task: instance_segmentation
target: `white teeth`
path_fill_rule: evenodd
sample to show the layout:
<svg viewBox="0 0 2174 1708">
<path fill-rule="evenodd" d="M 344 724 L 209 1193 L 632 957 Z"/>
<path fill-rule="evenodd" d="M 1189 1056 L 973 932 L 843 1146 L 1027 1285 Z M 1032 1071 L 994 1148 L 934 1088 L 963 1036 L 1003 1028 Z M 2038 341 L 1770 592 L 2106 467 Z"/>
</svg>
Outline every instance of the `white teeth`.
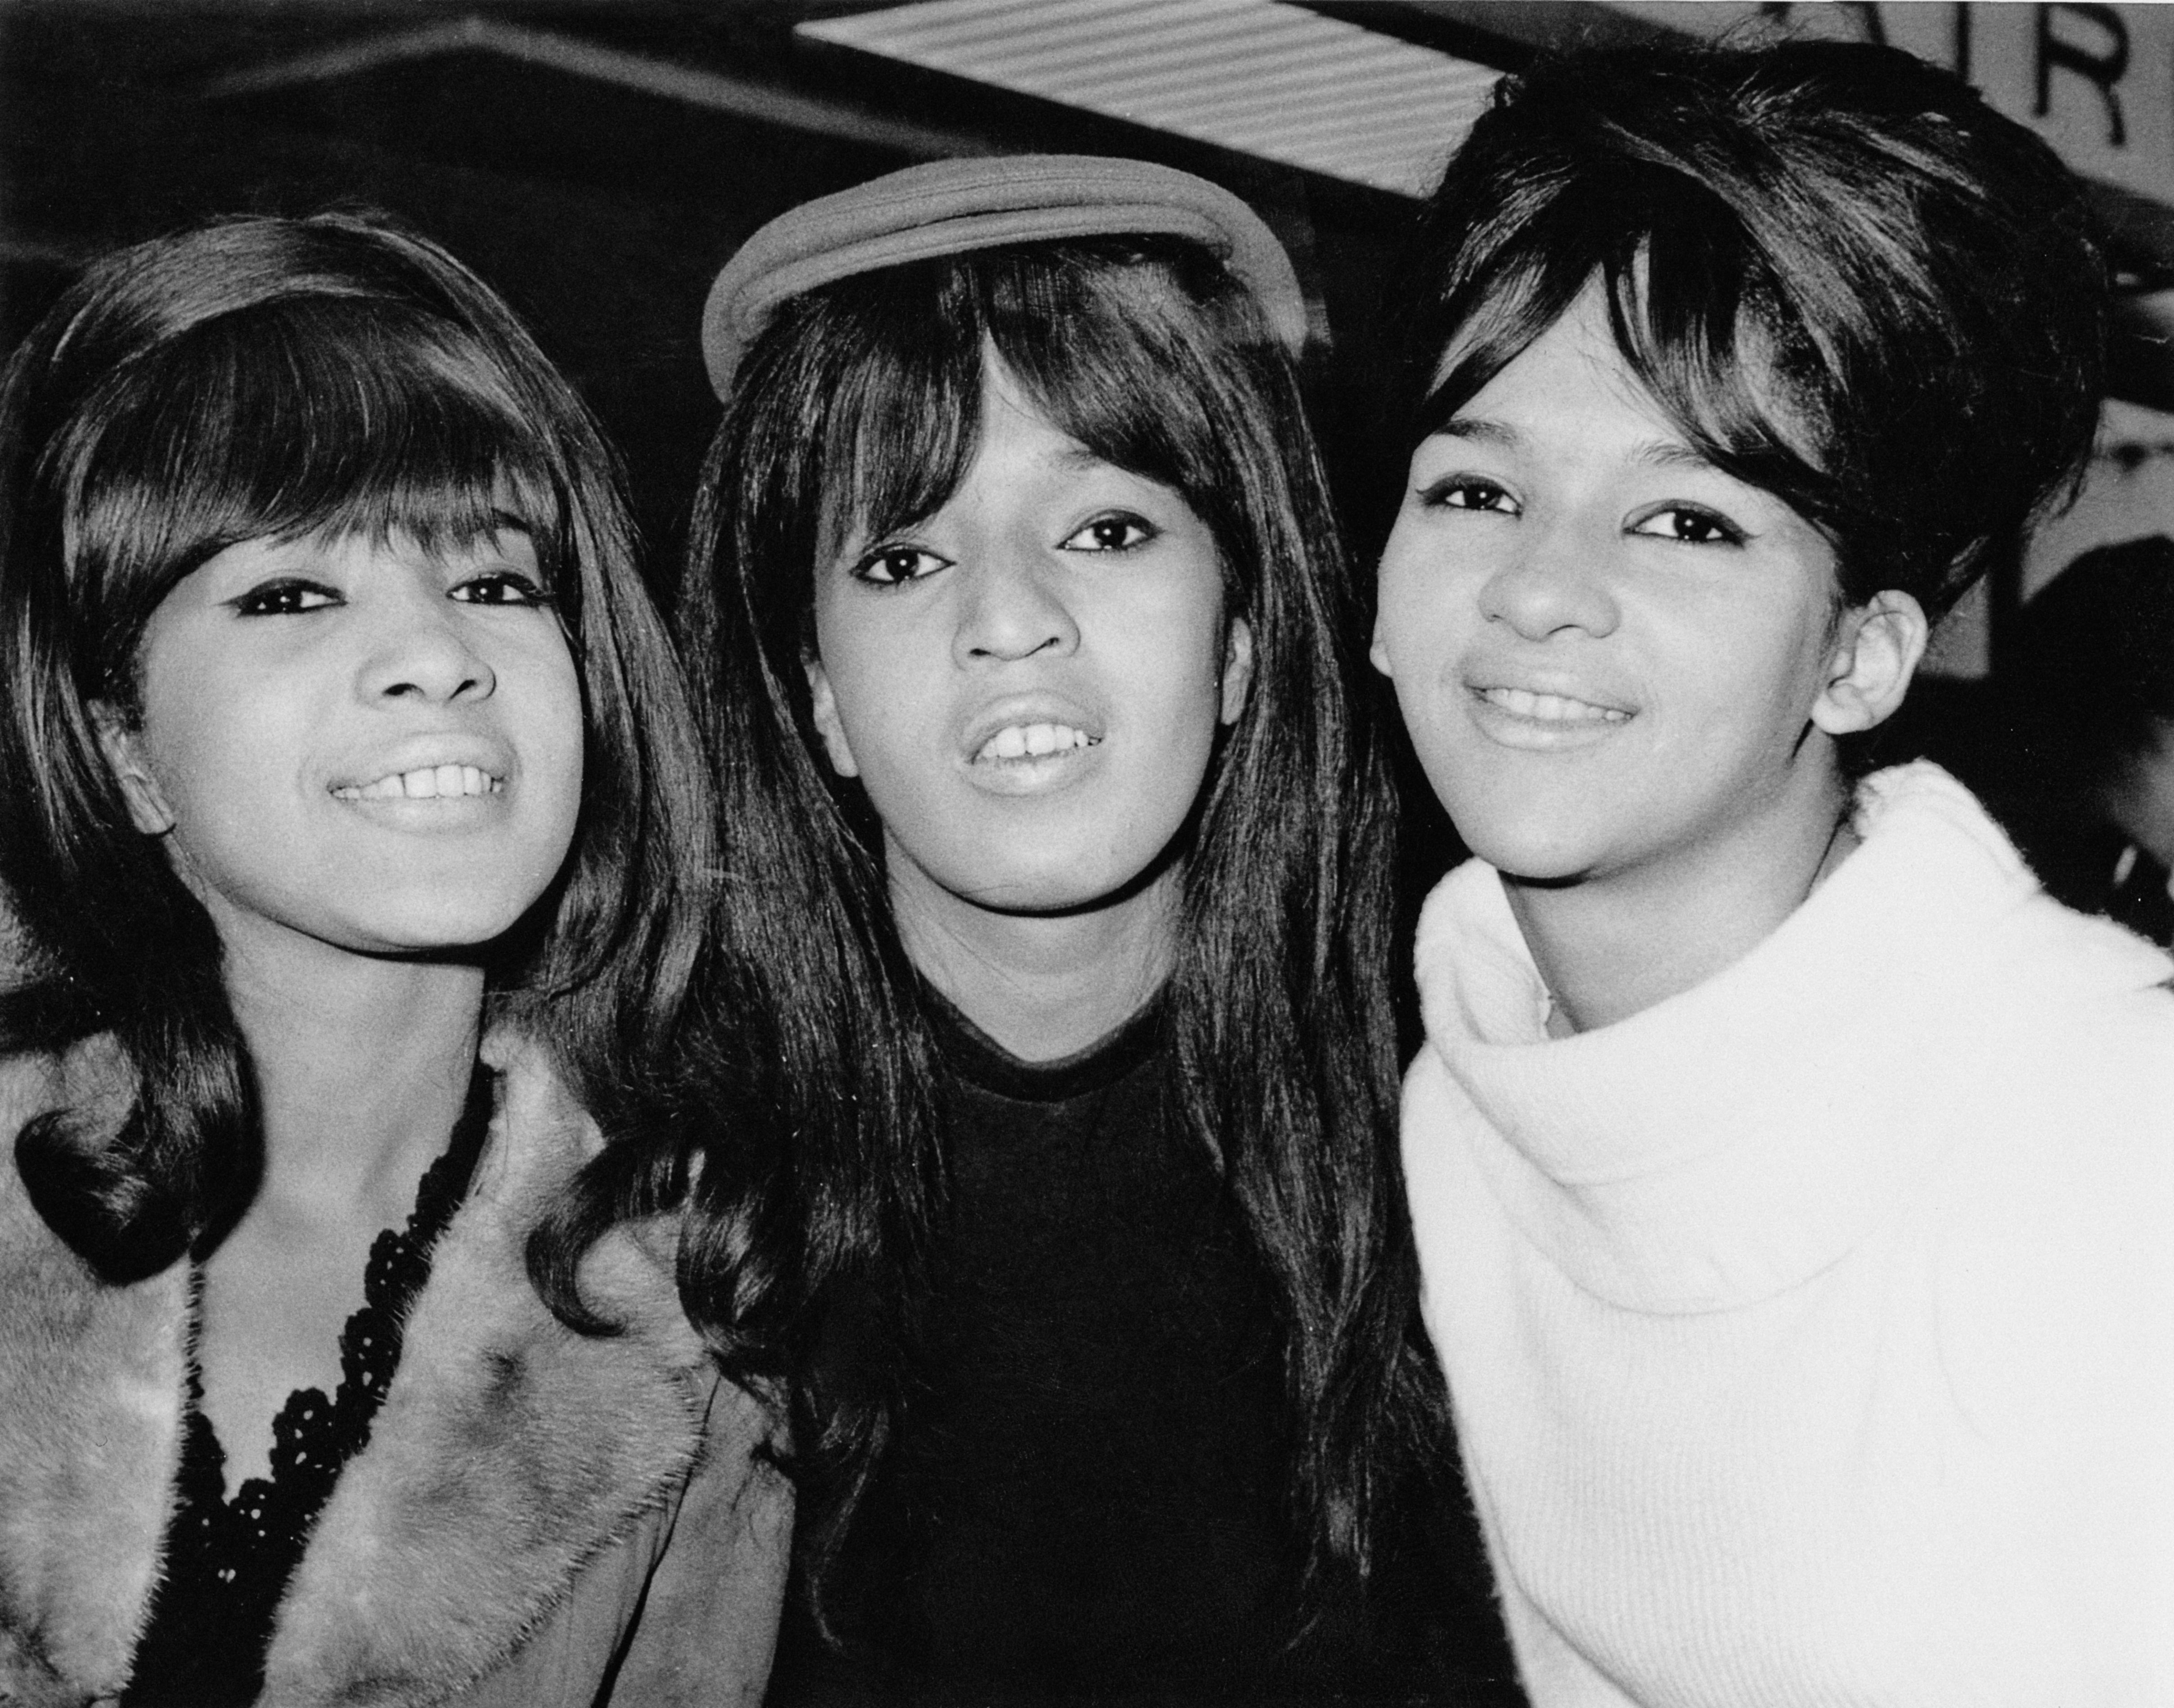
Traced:
<svg viewBox="0 0 2174 1708">
<path fill-rule="evenodd" d="M 976 757 L 982 759 L 1013 759 L 1026 757 L 1039 757 L 1062 751 L 1090 747 L 1095 743 L 1084 731 L 1061 723 L 1041 722 L 1008 726 L 996 732 L 983 745 Z"/>
<path fill-rule="evenodd" d="M 333 791 L 336 797 L 345 799 L 414 799 L 479 796 L 502 792 L 504 781 L 475 766 L 449 764 L 388 775 L 365 785 L 345 785 Z"/>
<path fill-rule="evenodd" d="M 1561 695 L 1539 694 L 1520 689 L 1496 687 L 1482 690 L 1482 699 L 1514 715 L 1544 722 L 1596 722 L 1613 723 L 1625 722 L 1630 713 Z"/>
</svg>

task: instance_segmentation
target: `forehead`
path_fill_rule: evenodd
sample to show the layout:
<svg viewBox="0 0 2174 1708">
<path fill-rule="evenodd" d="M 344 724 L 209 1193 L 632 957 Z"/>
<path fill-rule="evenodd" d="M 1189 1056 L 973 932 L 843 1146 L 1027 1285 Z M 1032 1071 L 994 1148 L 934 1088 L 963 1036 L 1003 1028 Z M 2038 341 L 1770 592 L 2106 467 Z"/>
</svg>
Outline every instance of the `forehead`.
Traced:
<svg viewBox="0 0 2174 1708">
<path fill-rule="evenodd" d="M 1603 300 L 1590 289 L 1457 410 L 1443 430 L 1453 437 L 1526 454 L 1630 456 L 1650 461 L 1707 466 L 1682 430 L 1637 376 L 1615 343 Z"/>
<path fill-rule="evenodd" d="M 1001 460 L 1028 460 L 1057 473 L 1075 473 L 1109 465 L 1052 419 L 1043 404 L 1030 393 L 1011 369 L 992 350 L 986 353 L 978 408 L 979 430 L 975 466 Z"/>
</svg>

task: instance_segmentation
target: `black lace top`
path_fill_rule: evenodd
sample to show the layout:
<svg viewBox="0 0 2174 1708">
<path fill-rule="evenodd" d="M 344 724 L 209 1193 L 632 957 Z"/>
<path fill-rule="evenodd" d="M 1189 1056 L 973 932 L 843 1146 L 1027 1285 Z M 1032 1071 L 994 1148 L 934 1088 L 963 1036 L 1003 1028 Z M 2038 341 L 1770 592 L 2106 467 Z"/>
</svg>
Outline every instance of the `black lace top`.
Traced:
<svg viewBox="0 0 2174 1708">
<path fill-rule="evenodd" d="M 406 1228 L 378 1235 L 365 1270 L 365 1302 L 349 1318 L 340 1337 L 342 1381 L 329 1400 L 319 1388 L 295 1391 L 274 1420 L 270 1479 L 251 1478 L 226 1498 L 224 1450 L 201 1407 L 201 1379 L 192 1346 L 176 1511 L 168 1532 L 165 1573 L 136 1654 L 132 1682 L 121 1700 L 126 1708 L 240 1708 L 257 1700 L 274 1613 L 309 1533 L 345 1464 L 362 1449 L 399 1363 L 405 1317 L 430 1273 L 433 1246 L 464 1197 L 492 1112 L 492 1077 L 479 1065 L 447 1150 L 425 1173 Z M 197 1328 L 197 1302 L 192 1295 L 192 1341 Z"/>
</svg>

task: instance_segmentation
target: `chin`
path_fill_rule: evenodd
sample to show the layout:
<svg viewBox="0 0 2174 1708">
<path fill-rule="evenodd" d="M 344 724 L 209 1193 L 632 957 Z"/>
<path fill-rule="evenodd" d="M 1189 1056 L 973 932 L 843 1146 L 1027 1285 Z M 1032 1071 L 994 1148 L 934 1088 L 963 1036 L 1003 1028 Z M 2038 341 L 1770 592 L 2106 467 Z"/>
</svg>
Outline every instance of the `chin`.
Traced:
<svg viewBox="0 0 2174 1708">
<path fill-rule="evenodd" d="M 1436 793 L 1465 847 L 1506 875 L 1541 881 L 1573 878 L 1591 870 L 1610 840 L 1606 824 L 1612 814 L 1595 809 L 1609 803 L 1601 790 L 1586 781 L 1548 770 L 1489 767 L 1470 762 L 1441 781 Z"/>
<path fill-rule="evenodd" d="M 1086 865 L 1077 858 L 1024 862 L 999 873 L 979 873 L 967 884 L 952 886 L 955 893 L 989 911 L 1024 916 L 1055 916 L 1089 912 L 1121 902 L 1146 889 L 1164 864 L 1149 857 Z"/>
<path fill-rule="evenodd" d="M 1570 882 L 1587 875 L 1596 865 L 1596 852 L 1584 835 L 1539 822 L 1503 822 L 1501 815 L 1460 815 L 1452 808 L 1451 817 L 1460 839 L 1473 855 L 1493 866 L 1506 877 L 1535 883 Z"/>
<path fill-rule="evenodd" d="M 347 935 L 349 946 L 362 953 L 397 957 L 479 961 L 518 924 L 527 908 L 506 906 L 447 906 L 426 905 L 386 912 L 357 922 Z"/>
</svg>

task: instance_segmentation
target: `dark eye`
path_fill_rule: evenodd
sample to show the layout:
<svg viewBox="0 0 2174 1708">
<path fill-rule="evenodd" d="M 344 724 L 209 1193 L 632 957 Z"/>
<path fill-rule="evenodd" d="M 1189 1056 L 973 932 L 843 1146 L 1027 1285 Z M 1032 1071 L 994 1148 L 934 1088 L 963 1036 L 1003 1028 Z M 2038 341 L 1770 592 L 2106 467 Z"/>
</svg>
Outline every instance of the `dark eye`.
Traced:
<svg viewBox="0 0 2174 1708">
<path fill-rule="evenodd" d="M 1513 515 L 1520 513 L 1520 506 L 1505 488 L 1483 478 L 1460 475 L 1437 481 L 1422 490 L 1420 500 L 1428 506 L 1489 511 Z"/>
<path fill-rule="evenodd" d="M 1140 516 L 1120 512 L 1095 518 L 1061 543 L 1060 549 L 1084 552 L 1121 552 L 1136 549 L 1156 538 L 1159 531 Z"/>
<path fill-rule="evenodd" d="M 344 603 L 339 592 L 323 584 L 297 578 L 280 578 L 255 586 L 227 603 L 242 617 L 253 617 L 297 614 L 323 608 Z"/>
<path fill-rule="evenodd" d="M 450 589 L 447 597 L 458 602 L 487 605 L 518 606 L 538 606 L 549 603 L 552 597 L 533 579 L 515 570 L 492 570 L 466 578 Z"/>
<path fill-rule="evenodd" d="M 1701 508 L 1674 504 L 1655 511 L 1635 523 L 1631 532 L 1695 545 L 1742 543 L 1746 538 L 1744 532 L 1722 515 Z"/>
<path fill-rule="evenodd" d="M 857 579 L 881 586 L 898 585 L 922 580 L 949 566 L 950 561 L 922 549 L 898 545 L 882 547 L 860 559 L 851 572 Z"/>
</svg>

